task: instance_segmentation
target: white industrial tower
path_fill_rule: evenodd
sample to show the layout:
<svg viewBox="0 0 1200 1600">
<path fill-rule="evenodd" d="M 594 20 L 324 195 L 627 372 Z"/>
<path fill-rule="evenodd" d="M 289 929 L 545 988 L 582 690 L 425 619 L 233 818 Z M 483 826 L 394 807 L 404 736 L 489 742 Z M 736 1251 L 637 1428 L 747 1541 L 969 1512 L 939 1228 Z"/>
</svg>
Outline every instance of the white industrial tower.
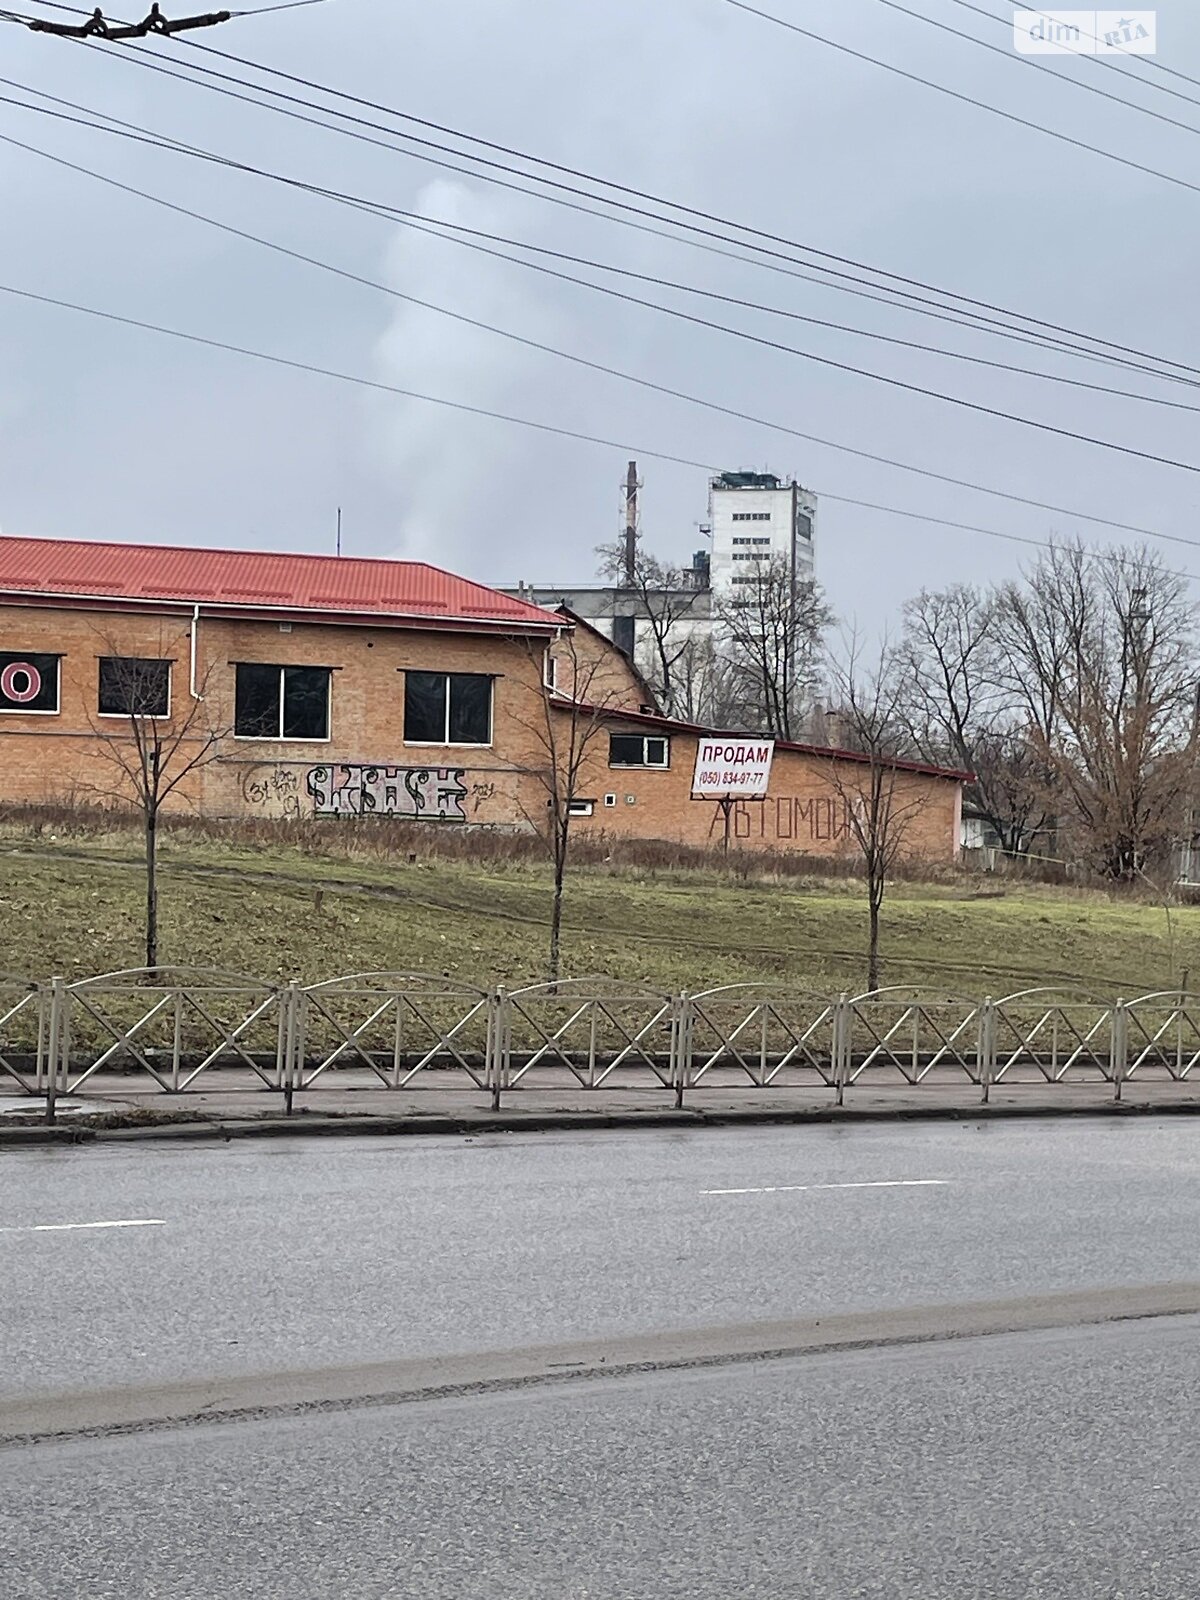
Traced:
<svg viewBox="0 0 1200 1600">
<path fill-rule="evenodd" d="M 741 584 L 750 583 L 759 564 L 780 557 L 786 558 L 797 583 L 813 578 L 817 497 L 794 481 L 784 481 L 772 474 L 746 471 L 720 473 L 710 481 L 709 518 L 711 533 L 711 581 L 713 592 L 734 593 Z"/>
</svg>

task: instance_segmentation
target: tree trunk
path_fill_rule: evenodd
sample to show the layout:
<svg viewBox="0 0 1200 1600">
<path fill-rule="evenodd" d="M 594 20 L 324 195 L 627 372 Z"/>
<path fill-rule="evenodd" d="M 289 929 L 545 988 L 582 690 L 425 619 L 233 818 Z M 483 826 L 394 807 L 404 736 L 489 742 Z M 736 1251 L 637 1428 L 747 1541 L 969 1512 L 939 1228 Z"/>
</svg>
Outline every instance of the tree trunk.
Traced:
<svg viewBox="0 0 1200 1600">
<path fill-rule="evenodd" d="M 551 983 L 557 983 L 560 973 L 561 929 L 565 867 L 565 840 L 556 855 L 549 953 L 549 979 Z"/>
<path fill-rule="evenodd" d="M 867 989 L 869 993 L 874 993 L 880 988 L 879 977 L 879 920 L 880 906 L 873 887 L 869 894 L 869 936 Z"/>
<path fill-rule="evenodd" d="M 146 815 L 145 834 L 146 878 L 145 947 L 145 964 L 149 969 L 158 966 L 157 883 L 156 878 L 157 821 L 155 813 L 149 810 Z"/>
</svg>

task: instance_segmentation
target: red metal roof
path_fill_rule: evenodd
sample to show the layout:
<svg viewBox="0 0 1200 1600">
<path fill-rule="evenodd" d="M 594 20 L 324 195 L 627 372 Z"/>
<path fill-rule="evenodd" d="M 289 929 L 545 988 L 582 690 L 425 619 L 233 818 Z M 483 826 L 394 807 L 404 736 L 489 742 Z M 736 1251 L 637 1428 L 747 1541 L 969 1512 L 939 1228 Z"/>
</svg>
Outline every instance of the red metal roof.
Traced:
<svg viewBox="0 0 1200 1600">
<path fill-rule="evenodd" d="M 0 594 L 152 602 L 171 601 L 220 609 L 283 610 L 339 617 L 362 616 L 445 624 L 460 620 L 472 627 L 541 631 L 562 628 L 562 619 L 543 609 L 422 562 L 299 554 L 12 537 L 0 537 Z"/>
</svg>

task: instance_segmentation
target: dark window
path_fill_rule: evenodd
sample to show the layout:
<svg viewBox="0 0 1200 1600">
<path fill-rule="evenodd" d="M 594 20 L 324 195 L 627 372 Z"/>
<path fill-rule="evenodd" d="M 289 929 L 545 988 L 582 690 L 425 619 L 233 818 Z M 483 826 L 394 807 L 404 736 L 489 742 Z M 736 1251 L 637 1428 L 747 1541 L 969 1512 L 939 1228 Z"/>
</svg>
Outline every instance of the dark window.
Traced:
<svg viewBox="0 0 1200 1600">
<path fill-rule="evenodd" d="M 492 679 L 489 675 L 405 671 L 405 741 L 409 743 L 489 745 L 491 739 Z"/>
<path fill-rule="evenodd" d="M 104 657 L 99 662 L 98 710 L 101 715 L 120 715 L 164 717 L 169 715 L 171 661 L 157 659 Z"/>
<path fill-rule="evenodd" d="M 489 676 L 474 674 L 451 674 L 449 680 L 449 742 L 453 744 L 489 744 L 491 739 L 491 710 L 492 680 Z"/>
<path fill-rule="evenodd" d="M 405 741 L 417 743 L 442 743 L 446 736 L 447 698 L 447 675 L 409 671 L 405 675 Z"/>
<path fill-rule="evenodd" d="M 236 667 L 235 712 L 235 732 L 239 737 L 305 740 L 326 740 L 329 736 L 329 709 L 331 669 L 322 667 L 301 667 L 238 663 Z"/>
<path fill-rule="evenodd" d="M 330 673 L 328 669 L 308 667 L 284 667 L 283 672 L 283 737 L 287 739 L 310 740 L 325 740 L 329 734 L 329 699 Z"/>
<path fill-rule="evenodd" d="M 612 636 L 615 646 L 632 660 L 635 644 L 635 618 L 631 615 L 621 615 L 613 617 L 613 627 Z"/>
<path fill-rule="evenodd" d="M 669 741 L 665 738 L 626 734 L 611 734 L 610 738 L 609 765 L 615 767 L 647 767 L 664 768 L 669 765 Z"/>
<path fill-rule="evenodd" d="M 0 652 L 0 712 L 58 712 L 58 693 L 59 656 L 50 654 L 38 653 Z"/>
</svg>

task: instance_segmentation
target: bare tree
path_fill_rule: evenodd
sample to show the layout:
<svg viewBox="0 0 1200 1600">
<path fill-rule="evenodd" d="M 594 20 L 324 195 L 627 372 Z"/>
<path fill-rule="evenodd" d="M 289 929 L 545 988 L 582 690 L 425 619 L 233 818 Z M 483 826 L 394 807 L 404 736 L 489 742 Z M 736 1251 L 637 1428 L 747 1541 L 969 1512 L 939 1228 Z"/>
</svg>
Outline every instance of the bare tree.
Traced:
<svg viewBox="0 0 1200 1600">
<path fill-rule="evenodd" d="M 536 667 L 538 687 L 529 689 L 530 706 L 516 718 L 530 736 L 532 747 L 528 768 L 544 796 L 544 807 L 522 808 L 526 819 L 545 843 L 553 868 L 553 892 L 547 976 L 553 984 L 560 976 L 562 919 L 565 884 L 576 808 L 586 797 L 582 779 L 592 748 L 606 730 L 606 719 L 619 712 L 619 696 L 608 684 L 607 664 L 602 656 L 585 656 L 578 648 L 573 633 L 565 631 L 557 647 L 566 655 L 566 672 L 559 674 L 571 685 L 569 690 L 555 688 L 549 680 L 548 652 L 543 660 L 533 643 L 528 646 L 530 663 Z"/>
<path fill-rule="evenodd" d="M 715 649 L 726 665 L 730 721 L 784 740 L 797 737 L 817 683 L 825 633 L 834 619 L 817 584 L 797 578 L 788 557 L 778 554 L 749 564 L 737 577 L 736 587 L 714 598 Z"/>
<path fill-rule="evenodd" d="M 1019 584 L 1006 585 L 997 602 L 1008 682 L 1025 706 L 1048 792 L 1048 810 L 1062 813 L 1061 825 L 1095 868 L 1113 879 L 1133 881 L 1179 838 L 1193 779 L 1196 738 L 1197 653 L 1194 622 L 1183 577 L 1167 571 L 1152 551 L 1117 548 L 1095 553 L 1078 543 L 1052 547 Z"/>
<path fill-rule="evenodd" d="M 1045 778 L 1028 735 L 1028 711 L 1021 708 L 1005 669 L 1000 640 L 1000 606 L 994 593 L 959 584 L 938 592 L 923 591 L 904 605 L 904 633 L 897 651 L 897 668 L 902 674 L 901 712 L 921 759 L 971 771 L 975 775 L 966 797 L 993 830 L 1008 855 L 1024 854 L 1044 821 Z"/>
<path fill-rule="evenodd" d="M 99 662 L 99 716 L 90 718 L 91 727 L 113 776 L 111 784 L 94 788 L 107 797 L 141 812 L 146 870 L 145 925 L 145 966 L 158 966 L 158 900 L 157 855 L 160 819 L 164 807 L 190 776 L 217 757 L 226 729 L 217 723 L 205 695 L 208 673 L 194 691 L 172 695 L 173 655 L 188 650 L 187 636 L 166 643 L 160 639 L 158 657 L 129 657 L 108 639 Z"/>
<path fill-rule="evenodd" d="M 929 800 L 928 784 L 904 768 L 907 737 L 902 710 L 903 672 L 886 643 L 872 664 L 864 666 L 858 642 L 852 638 L 832 674 L 836 711 L 847 756 L 831 761 L 830 781 L 842 804 L 845 825 L 862 859 L 868 899 L 867 991 L 874 993 L 880 986 L 880 917 L 886 890 L 897 864 L 911 847 L 913 829 Z"/>
<path fill-rule="evenodd" d="M 624 540 L 598 547 L 601 575 L 613 582 L 618 590 L 632 597 L 635 621 L 643 622 L 650 639 L 646 657 L 640 663 L 665 714 L 689 715 L 684 706 L 685 674 L 690 680 L 690 689 L 696 690 L 696 652 L 689 649 L 693 642 L 692 624 L 707 603 L 708 589 L 697 586 L 695 569 L 665 562 L 638 544 Z"/>
</svg>

